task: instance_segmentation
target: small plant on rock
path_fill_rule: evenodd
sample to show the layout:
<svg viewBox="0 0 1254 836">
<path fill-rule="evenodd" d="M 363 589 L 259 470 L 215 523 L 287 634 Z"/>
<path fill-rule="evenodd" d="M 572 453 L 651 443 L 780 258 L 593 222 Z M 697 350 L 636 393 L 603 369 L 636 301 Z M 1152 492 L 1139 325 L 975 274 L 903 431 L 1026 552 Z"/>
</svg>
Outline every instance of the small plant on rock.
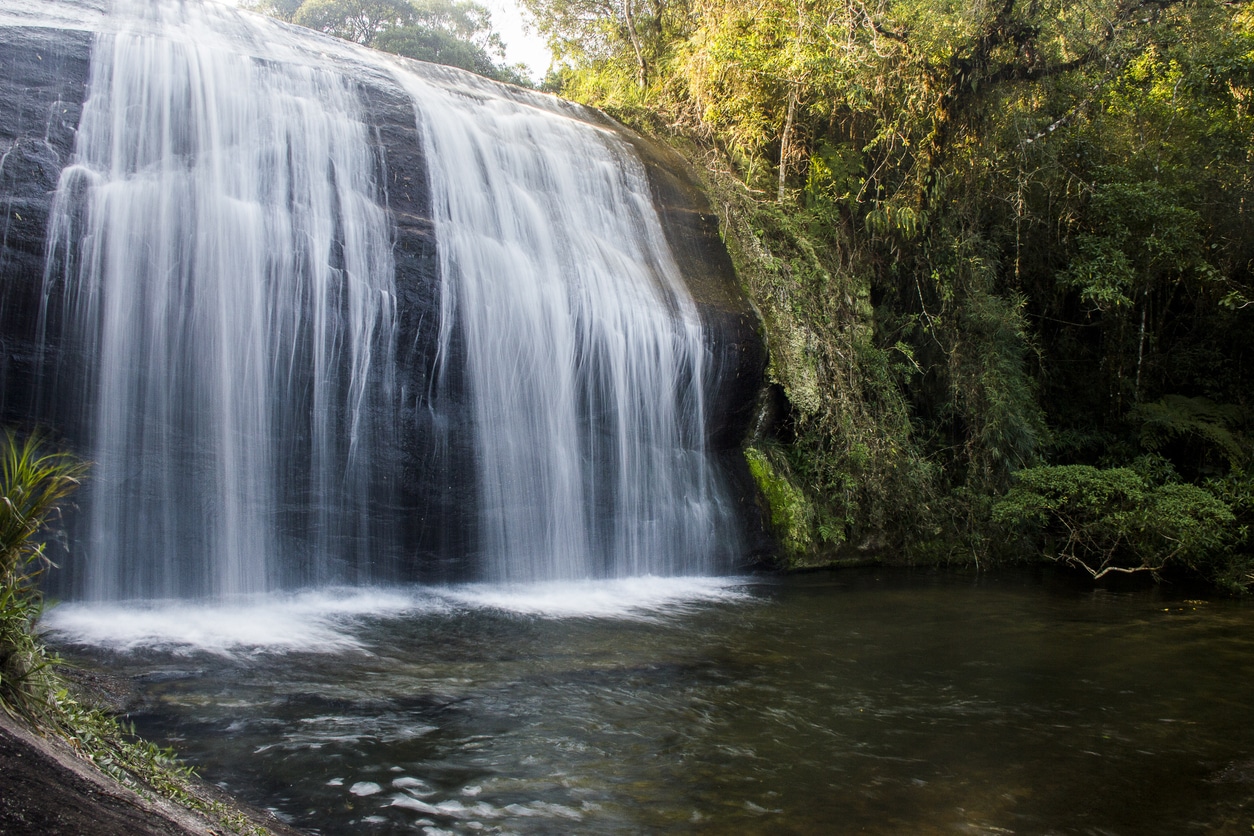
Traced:
<svg viewBox="0 0 1254 836">
<path fill-rule="evenodd" d="M 33 632 L 42 607 L 42 597 L 36 579 L 52 564 L 45 553 L 44 535 L 61 502 L 77 488 L 86 470 L 85 463 L 65 452 L 45 452 L 41 438 L 35 434 L 20 440 L 12 431 L 6 431 L 0 441 L 0 708 L 35 719 L 48 712 L 54 686 L 48 675 L 49 656 Z"/>
</svg>

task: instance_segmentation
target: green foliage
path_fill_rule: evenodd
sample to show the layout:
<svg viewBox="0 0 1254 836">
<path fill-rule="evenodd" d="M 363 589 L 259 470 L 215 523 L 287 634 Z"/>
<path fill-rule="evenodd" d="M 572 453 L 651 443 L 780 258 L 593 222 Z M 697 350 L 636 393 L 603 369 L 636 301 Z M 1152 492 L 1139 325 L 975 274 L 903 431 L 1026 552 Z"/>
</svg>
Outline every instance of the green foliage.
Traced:
<svg viewBox="0 0 1254 836">
<path fill-rule="evenodd" d="M 204 815 L 217 825 L 242 836 L 269 836 L 270 830 L 253 824 L 245 816 L 199 790 L 193 782 L 194 771 L 179 760 L 172 749 L 158 746 L 136 736 L 133 727 L 123 725 L 116 718 L 83 703 L 64 687 L 59 687 L 49 695 L 49 710 L 41 716 L 41 727 L 56 734 L 70 744 L 78 754 L 115 780 L 143 795 L 154 793 Z M 54 676 L 57 685 L 62 686 L 59 677 Z"/>
<path fill-rule="evenodd" d="M 580 72 L 564 74 L 566 84 L 584 91 L 584 98 L 595 96 L 599 104 L 610 109 L 640 102 L 640 96 L 659 82 L 659 70 L 668 64 L 670 47 L 686 32 L 689 5 L 685 0 L 524 0 L 523 4 L 532 15 L 537 31 L 545 37 L 558 65 L 567 69 L 578 68 Z"/>
<path fill-rule="evenodd" d="M 733 175 L 706 161 L 707 185 L 723 215 L 723 230 L 739 274 L 765 320 L 770 359 L 768 376 L 786 395 L 792 412 L 781 419 L 791 430 L 787 446 L 766 445 L 810 504 L 813 513 L 806 515 L 809 536 L 793 540 L 806 543 L 812 556 L 845 548 L 877 548 L 902 542 L 908 531 L 930 524 L 929 500 L 937 473 L 921 456 L 911 436 L 910 419 L 900 385 L 918 370 L 908 345 L 877 345 L 868 277 L 845 269 L 830 270 L 848 241 L 818 213 L 787 212 L 774 203 L 760 201 Z"/>
<path fill-rule="evenodd" d="M 763 318 L 771 360 L 768 374 L 788 404 L 754 441 L 810 504 L 808 550 L 883 544 L 908 557 L 925 552 L 986 559 L 999 540 L 990 511 L 1021 474 L 1049 465 L 1085 465 L 1140 474 L 1142 499 L 1173 524 L 1130 523 L 1132 512 L 1094 511 L 1071 548 L 1077 560 L 1126 569 L 1168 562 L 1217 579 L 1251 552 L 1247 538 L 1211 539 L 1216 480 L 1249 468 L 1245 421 L 1254 385 L 1254 235 L 1249 208 L 1254 204 L 1254 9 L 1250 2 L 1099 0 L 958 4 L 928 0 L 873 4 L 809 0 L 529 0 L 539 25 L 563 59 L 552 88 L 683 142 L 704 176 L 741 280 Z M 1146 475 L 1131 466 L 1146 451 L 1171 462 L 1178 476 Z"/>
<path fill-rule="evenodd" d="M 1088 210 L 1095 232 L 1077 235 L 1077 256 L 1064 274 L 1063 285 L 1079 289 L 1082 298 L 1102 310 L 1131 306 L 1138 295 L 1146 291 L 1149 283 L 1194 272 L 1204 282 L 1210 275 L 1200 256 L 1206 251 L 1200 233 L 1200 217 L 1196 211 L 1182 204 L 1184 195 L 1172 195 L 1165 184 L 1149 181 L 1123 182 L 1131 172 L 1110 171 L 1101 173 L 1107 182 L 1094 185 Z"/>
<path fill-rule="evenodd" d="M 46 698 L 49 679 L 48 667 L 51 661 L 43 647 L 34 637 L 34 628 L 41 611 L 39 600 L 15 584 L 0 585 L 0 707 L 10 714 L 31 717 L 47 712 Z"/>
<path fill-rule="evenodd" d="M 367 46 L 371 46 L 380 32 L 392 27 L 406 25 L 414 21 L 416 10 L 407 0 L 304 0 L 293 12 L 289 20 L 294 23 Z"/>
<path fill-rule="evenodd" d="M 41 439 L 35 434 L 20 441 L 12 431 L 6 431 L 0 441 L 0 558 L 0 707 L 13 714 L 36 715 L 46 710 L 49 682 L 47 671 L 49 660 L 42 646 L 33 638 L 33 629 L 41 610 L 42 597 L 35 580 L 51 564 L 45 555 L 45 544 L 40 540 L 59 505 L 77 487 L 86 467 L 67 453 L 43 452 Z"/>
<path fill-rule="evenodd" d="M 12 586 L 26 586 L 47 565 L 43 544 L 36 539 L 55 513 L 59 503 L 75 491 L 87 467 L 68 453 L 41 451 L 42 439 L 36 434 L 19 441 L 13 431 L 6 431 L 0 441 L 4 445 L 0 452 L 0 582 Z"/>
<path fill-rule="evenodd" d="M 1232 510 L 1236 520 L 1231 544 L 1222 551 L 1211 555 L 1211 567 L 1207 575 L 1223 588 L 1235 594 L 1250 593 L 1254 588 L 1254 476 L 1240 470 L 1233 470 L 1221 478 L 1209 479 L 1204 486 Z"/>
<path fill-rule="evenodd" d="M 1133 410 L 1132 417 L 1140 426 L 1140 443 L 1144 449 L 1157 453 L 1173 446 L 1189 454 L 1188 466 L 1195 473 L 1213 472 L 1221 468 L 1239 472 L 1248 466 L 1250 458 L 1250 441 L 1239 430 L 1245 423 L 1245 411 L 1234 404 L 1217 404 L 1205 397 L 1190 398 L 1180 395 L 1168 395 L 1155 402 L 1137 405 Z"/>
<path fill-rule="evenodd" d="M 258 0 L 252 8 L 281 19 L 383 51 L 415 59 L 457 67 L 507 82 L 525 84 L 530 82 L 519 68 L 504 66 L 504 46 L 499 35 L 493 30 L 489 9 L 472 0 Z"/>
<path fill-rule="evenodd" d="M 996 285 L 995 259 L 987 240 L 961 232 L 951 237 L 944 251 L 931 254 L 929 259 L 935 266 L 931 304 L 923 303 L 924 316 L 918 321 L 930 342 L 922 344 L 933 359 L 930 378 L 948 388 L 930 429 L 956 453 L 950 468 L 951 484 L 979 493 L 1003 492 L 1016 469 L 1034 464 L 1047 430 L 1027 368 L 1031 339 L 1024 315 L 1026 300 L 1016 292 L 1000 296 L 992 290 Z"/>
<path fill-rule="evenodd" d="M 1178 563 L 1196 570 L 1232 543 L 1236 519 L 1230 506 L 1203 487 L 1171 481 L 1159 483 L 1128 467 L 1101 469 L 1085 465 L 1032 467 L 1018 472 L 1015 486 L 992 507 L 992 522 L 1008 532 L 1021 533 L 1046 555 L 1086 571 L 1096 579 L 1111 573 L 1160 572 Z"/>
</svg>

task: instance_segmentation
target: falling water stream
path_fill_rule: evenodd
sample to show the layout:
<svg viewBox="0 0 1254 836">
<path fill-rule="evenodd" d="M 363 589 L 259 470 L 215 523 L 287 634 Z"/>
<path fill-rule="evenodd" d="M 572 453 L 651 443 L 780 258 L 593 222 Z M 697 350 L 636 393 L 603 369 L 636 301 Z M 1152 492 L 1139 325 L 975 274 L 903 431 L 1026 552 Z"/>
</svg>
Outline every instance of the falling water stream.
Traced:
<svg viewBox="0 0 1254 836">
<path fill-rule="evenodd" d="M 117 31 L 98 35 L 73 163 L 63 171 L 54 204 L 46 291 L 61 303 L 44 327 L 66 335 L 91 362 L 80 389 L 93 472 L 86 514 L 87 596 L 98 599 L 255 593 L 279 585 L 355 580 L 355 572 L 328 573 L 330 556 L 368 564 L 371 546 L 365 519 L 385 446 L 373 433 L 397 433 L 394 422 L 367 423 L 393 400 L 394 284 L 389 220 L 376 183 L 376 162 L 351 84 L 336 72 L 299 61 L 299 45 L 268 37 L 250 20 L 215 4 L 122 3 Z M 302 558 L 280 562 L 280 554 L 295 550 Z"/>
<path fill-rule="evenodd" d="M 121 1 L 96 39 L 73 159 L 60 176 L 50 226 L 41 329 L 64 362 L 46 377 L 44 401 L 83 405 L 77 417 L 58 412 L 57 423 L 74 425 L 94 466 L 70 563 L 84 578 L 74 593 L 94 600 L 251 595 L 271 590 L 386 581 L 421 574 L 423 555 L 396 534 L 432 508 L 398 499 L 405 483 L 426 480 L 428 496 L 472 483 L 465 500 L 425 524 L 451 529 L 469 520 L 457 554 L 433 557 L 472 564 L 471 577 L 516 582 L 727 572 L 740 555 L 739 528 L 708 447 L 706 403 L 711 338 L 669 248 L 644 167 L 618 127 L 589 109 L 457 71 L 376 54 L 216 4 Z M 392 152 L 368 120 L 364 79 L 379 96 L 408 97 L 413 109 L 408 141 L 421 148 L 427 171 L 400 174 L 430 184 L 430 208 L 438 262 L 438 312 L 402 333 L 395 219 L 389 201 Z M 432 363 L 402 367 L 424 330 L 437 333 Z M 464 475 L 424 467 L 460 443 Z"/>
<path fill-rule="evenodd" d="M 726 569 L 739 546 L 706 451 L 703 397 L 706 351 L 701 320 L 666 243 L 643 167 L 620 135 L 572 104 L 518 90 L 504 96 L 499 85 L 452 71 L 429 68 L 400 77 L 417 104 L 429 157 L 444 288 L 440 342 L 442 358 L 450 357 L 454 331 L 463 335 L 465 371 L 474 405 L 481 540 L 488 580 L 511 582 L 646 575 L 706 574 Z"/>
</svg>

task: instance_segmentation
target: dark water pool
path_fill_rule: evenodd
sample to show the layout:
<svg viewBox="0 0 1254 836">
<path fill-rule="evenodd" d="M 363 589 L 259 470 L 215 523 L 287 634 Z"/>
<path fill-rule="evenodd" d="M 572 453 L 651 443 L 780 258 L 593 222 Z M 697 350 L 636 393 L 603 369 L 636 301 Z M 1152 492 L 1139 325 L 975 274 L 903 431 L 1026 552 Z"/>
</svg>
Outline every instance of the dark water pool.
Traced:
<svg viewBox="0 0 1254 836">
<path fill-rule="evenodd" d="M 1087 589 L 1027 574 L 971 575 L 860 571 L 747 581 L 715 594 L 600 616 L 441 598 L 438 605 L 355 611 L 332 622 L 345 646 L 196 650 L 187 645 L 158 650 L 133 640 L 126 651 L 87 647 L 61 632 L 64 653 L 138 679 L 145 697 L 133 719 L 141 733 L 175 746 L 207 778 L 303 827 L 326 834 L 385 833 L 1060 833 L 1109 834 L 1254 833 L 1254 606 L 1167 589 L 1117 593 Z"/>
</svg>

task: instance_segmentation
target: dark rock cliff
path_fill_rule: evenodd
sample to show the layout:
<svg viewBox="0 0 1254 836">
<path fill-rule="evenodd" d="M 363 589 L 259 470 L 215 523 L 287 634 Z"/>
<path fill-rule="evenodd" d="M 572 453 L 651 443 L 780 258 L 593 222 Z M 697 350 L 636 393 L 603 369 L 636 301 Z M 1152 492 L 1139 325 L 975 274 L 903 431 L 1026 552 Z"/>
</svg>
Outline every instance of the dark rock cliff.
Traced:
<svg viewBox="0 0 1254 836">
<path fill-rule="evenodd" d="M 0 29 L 0 156 L 0 314 L 0 421 L 9 426 L 27 427 L 39 423 L 55 425 L 46 405 L 37 401 L 40 388 L 36 383 L 42 365 L 38 327 L 49 211 L 61 171 L 73 155 L 75 134 L 87 85 L 92 36 L 87 32 L 25 27 Z"/>
<path fill-rule="evenodd" d="M 402 431 L 392 449 L 382 451 L 389 479 L 398 483 L 380 491 L 370 526 L 384 530 L 396 554 L 357 574 L 377 580 L 449 580 L 467 576 L 460 559 L 469 535 L 474 471 L 467 419 L 456 379 L 442 386 L 443 402 L 432 403 L 439 307 L 436 249 L 430 210 L 430 192 L 411 101 L 384 78 L 364 78 L 357 82 L 374 138 L 379 180 L 392 218 L 398 299 L 398 415 Z M 64 403 L 81 383 L 73 368 L 88 358 L 64 357 L 54 318 L 42 318 L 46 245 L 51 205 L 61 171 L 73 158 L 75 132 L 87 88 L 93 34 L 80 30 L 0 25 L 0 162 L 0 424 L 21 427 L 44 426 L 86 454 L 85 431 Z M 741 293 L 706 199 L 687 174 L 677 156 L 637 135 L 628 136 L 646 165 L 668 238 L 708 326 L 709 347 L 717 372 L 708 388 L 706 408 L 710 441 L 729 478 L 745 526 L 744 539 L 751 553 L 768 548 L 739 446 L 747 432 L 762 379 L 765 356 L 756 316 Z M 73 568 L 67 571 L 64 592 L 73 592 Z M 352 570 L 339 573 L 351 581 Z"/>
</svg>

